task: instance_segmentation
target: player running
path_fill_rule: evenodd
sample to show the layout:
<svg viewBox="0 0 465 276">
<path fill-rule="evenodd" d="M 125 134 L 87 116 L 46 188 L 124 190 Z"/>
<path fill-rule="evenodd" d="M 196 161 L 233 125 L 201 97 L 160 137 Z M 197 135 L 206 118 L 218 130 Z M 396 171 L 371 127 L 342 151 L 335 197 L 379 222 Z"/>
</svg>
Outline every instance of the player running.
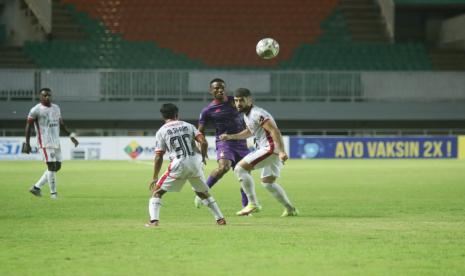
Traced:
<svg viewBox="0 0 465 276">
<path fill-rule="evenodd" d="M 257 146 L 257 150 L 248 154 L 237 165 L 234 170 L 240 182 L 243 189 L 246 193 L 249 201 L 249 204 L 237 213 L 237 215 L 244 216 L 260 210 L 260 206 L 256 195 L 254 182 L 250 172 L 252 170 L 262 168 L 261 177 L 262 185 L 286 208 L 281 216 L 294 216 L 298 215 L 298 211 L 291 203 L 282 187 L 275 181 L 280 175 L 280 171 L 284 163 L 288 159 L 281 133 L 276 124 L 272 116 L 265 110 L 253 104 L 250 91 L 245 88 L 240 88 L 236 90 L 234 99 L 236 107 L 238 111 L 244 113 L 244 120 L 247 127 L 245 130 L 237 134 L 223 134 L 219 136 L 222 141 L 241 139 L 245 139 L 251 136 L 255 136 Z"/>
<path fill-rule="evenodd" d="M 150 188 L 153 192 L 149 204 L 150 222 L 145 225 L 147 227 L 155 227 L 159 225 L 159 217 L 163 194 L 167 192 L 177 192 L 181 190 L 187 180 L 189 181 L 195 193 L 201 198 L 204 205 L 208 206 L 215 218 L 218 225 L 225 225 L 226 221 L 215 200 L 208 192 L 209 189 L 205 182 L 202 164 L 206 162 L 208 145 L 204 135 L 199 132 L 193 125 L 183 121 L 178 120 L 178 109 L 176 105 L 169 103 L 162 105 L 160 111 L 165 123 L 156 133 L 156 137 L 154 168 L 153 179 L 150 184 Z M 159 174 L 163 161 L 164 152 L 168 152 L 171 161 L 166 171 L 160 179 Z M 201 155 L 198 151 L 194 141 L 199 142 L 201 147 Z"/>
<path fill-rule="evenodd" d="M 216 78 L 210 82 L 210 92 L 213 97 L 213 101 L 201 111 L 198 127 L 199 131 L 204 135 L 206 126 L 211 123 L 216 129 L 216 147 L 218 167 L 211 172 L 207 180 L 207 185 L 211 188 L 233 167 L 244 157 L 249 153 L 246 140 L 228 141 L 221 141 L 218 136 L 223 133 L 238 133 L 244 130 L 245 126 L 241 115 L 236 109 L 234 105 L 234 98 L 231 96 L 227 96 L 225 89 L 225 83 L 222 79 Z M 242 202 L 244 208 L 248 203 L 247 196 L 241 188 Z M 200 208 L 200 197 L 195 197 L 195 206 Z"/>
<path fill-rule="evenodd" d="M 51 199 L 57 199 L 56 180 L 56 174 L 61 168 L 62 157 L 60 143 L 60 126 L 64 133 L 68 135 L 76 147 L 79 144 L 75 137 L 75 134 L 68 131 L 61 116 L 61 112 L 59 106 L 51 103 L 51 89 L 43 87 L 40 91 L 40 103 L 34 106 L 29 112 L 25 129 L 25 143 L 22 152 L 29 154 L 31 151 L 30 141 L 31 129 L 35 126 L 37 141 L 40 150 L 47 165 L 47 169 L 37 183 L 31 187 L 29 191 L 34 195 L 40 197 L 41 195 L 41 187 L 48 182 L 50 187 Z"/>
</svg>

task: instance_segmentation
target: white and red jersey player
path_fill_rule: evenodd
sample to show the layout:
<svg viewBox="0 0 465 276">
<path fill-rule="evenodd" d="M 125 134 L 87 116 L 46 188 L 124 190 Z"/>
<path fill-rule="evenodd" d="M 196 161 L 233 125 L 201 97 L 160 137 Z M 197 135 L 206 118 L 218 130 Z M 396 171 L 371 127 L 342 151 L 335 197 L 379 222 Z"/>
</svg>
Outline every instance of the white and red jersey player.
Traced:
<svg viewBox="0 0 465 276">
<path fill-rule="evenodd" d="M 244 120 L 247 127 L 255 138 L 256 145 L 257 149 L 261 149 L 265 148 L 269 150 L 270 153 L 278 153 L 273 140 L 270 133 L 262 127 L 265 122 L 270 121 L 276 125 L 276 123 L 272 115 L 262 108 L 257 106 L 253 105 L 248 113 L 244 114 Z"/>
<path fill-rule="evenodd" d="M 196 136 L 202 135 L 194 125 L 180 120 L 173 120 L 166 123 L 156 132 L 156 138 L 155 151 L 157 155 L 161 155 L 168 153 L 171 161 L 167 170 L 157 182 L 157 187 L 167 191 L 180 191 L 187 179 L 190 182 L 195 191 L 200 192 L 208 191 L 208 187 L 205 183 L 205 179 L 203 171 L 202 157 L 196 146 Z"/>
<path fill-rule="evenodd" d="M 36 133 L 37 145 L 41 150 L 45 162 L 61 162 L 62 160 L 60 144 L 60 127 L 61 111 L 57 104 L 51 104 L 49 106 L 39 103 L 31 109 L 28 115 L 28 123 L 33 123 L 35 128 Z"/>
<path fill-rule="evenodd" d="M 252 105 L 248 112 L 244 113 L 244 121 L 247 128 L 255 138 L 255 141 L 257 150 L 248 154 L 243 160 L 252 165 L 256 169 L 263 168 L 261 177 L 264 177 L 272 175 L 278 177 L 280 176 L 280 171 L 282 167 L 282 163 L 279 159 L 278 155 L 279 151 L 275 145 L 275 143 L 269 131 L 262 127 L 268 121 L 275 125 L 277 124 L 271 114 L 264 109 L 256 105 Z"/>
</svg>

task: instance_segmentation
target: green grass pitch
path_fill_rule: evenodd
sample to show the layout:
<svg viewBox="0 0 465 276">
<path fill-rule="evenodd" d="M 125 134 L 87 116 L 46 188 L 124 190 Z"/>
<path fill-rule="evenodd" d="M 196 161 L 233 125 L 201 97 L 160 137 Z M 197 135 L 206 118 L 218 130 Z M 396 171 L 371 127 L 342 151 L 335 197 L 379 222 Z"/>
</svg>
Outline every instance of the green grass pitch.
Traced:
<svg viewBox="0 0 465 276">
<path fill-rule="evenodd" d="M 0 275 L 374 275 L 465 275 L 465 161 L 452 160 L 289 160 L 285 166 L 279 181 L 300 211 L 301 217 L 280 218 L 282 209 L 257 180 L 256 188 L 263 207 L 262 212 L 251 217 L 237 217 L 233 214 L 240 209 L 239 185 L 231 171 L 212 190 L 228 222 L 227 227 L 217 226 L 211 215 L 205 208 L 195 209 L 193 205 L 193 194 L 187 184 L 180 193 L 165 194 L 159 228 L 147 229 L 142 226 L 148 219 L 148 182 L 152 173 L 151 162 L 83 161 L 66 161 L 58 175 L 58 190 L 60 198 L 54 202 L 48 195 L 48 186 L 43 187 L 43 198 L 36 198 L 27 192 L 46 168 L 42 162 L 0 162 Z M 206 169 L 207 175 L 216 164 L 210 161 Z M 253 174 L 258 181 L 259 171 Z"/>
</svg>

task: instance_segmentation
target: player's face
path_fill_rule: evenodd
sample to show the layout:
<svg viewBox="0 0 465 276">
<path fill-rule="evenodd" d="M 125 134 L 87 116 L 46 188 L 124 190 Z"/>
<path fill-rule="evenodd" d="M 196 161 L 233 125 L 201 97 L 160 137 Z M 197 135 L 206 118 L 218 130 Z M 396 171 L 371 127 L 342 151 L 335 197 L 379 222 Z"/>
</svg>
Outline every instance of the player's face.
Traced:
<svg viewBox="0 0 465 276">
<path fill-rule="evenodd" d="M 239 112 L 246 112 L 250 109 L 252 102 L 251 98 L 249 97 L 234 97 L 234 100 L 236 108 Z"/>
<path fill-rule="evenodd" d="M 47 105 L 47 106 L 50 105 L 51 101 L 51 93 L 48 91 L 42 91 L 40 96 L 40 100 L 42 104 Z"/>
<path fill-rule="evenodd" d="M 225 84 L 222 82 L 213 82 L 210 86 L 210 92 L 214 99 L 222 100 L 224 97 L 226 93 L 225 90 Z"/>
</svg>

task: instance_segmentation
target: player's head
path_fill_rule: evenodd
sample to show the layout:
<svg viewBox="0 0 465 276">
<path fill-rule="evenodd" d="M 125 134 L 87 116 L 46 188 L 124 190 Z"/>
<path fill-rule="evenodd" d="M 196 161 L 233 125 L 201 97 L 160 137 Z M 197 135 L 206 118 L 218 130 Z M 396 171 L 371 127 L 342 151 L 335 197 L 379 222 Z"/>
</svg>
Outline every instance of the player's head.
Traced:
<svg viewBox="0 0 465 276">
<path fill-rule="evenodd" d="M 235 102 L 236 109 L 240 112 L 248 112 L 250 109 L 252 105 L 252 101 L 251 94 L 250 90 L 246 88 L 238 88 L 235 92 L 234 100 Z"/>
<path fill-rule="evenodd" d="M 172 119 L 177 119 L 178 117 L 178 107 L 175 105 L 171 103 L 166 103 L 161 106 L 160 110 L 161 116 L 162 114 L 163 119 L 167 120 Z"/>
<path fill-rule="evenodd" d="M 52 92 L 50 88 L 42 88 L 39 90 L 40 96 L 40 101 L 43 105 L 50 106 L 51 102 Z"/>
<path fill-rule="evenodd" d="M 226 94 L 225 89 L 225 81 L 219 78 L 214 78 L 210 83 L 210 93 L 213 97 L 215 99 L 219 100 L 223 100 Z"/>
</svg>

